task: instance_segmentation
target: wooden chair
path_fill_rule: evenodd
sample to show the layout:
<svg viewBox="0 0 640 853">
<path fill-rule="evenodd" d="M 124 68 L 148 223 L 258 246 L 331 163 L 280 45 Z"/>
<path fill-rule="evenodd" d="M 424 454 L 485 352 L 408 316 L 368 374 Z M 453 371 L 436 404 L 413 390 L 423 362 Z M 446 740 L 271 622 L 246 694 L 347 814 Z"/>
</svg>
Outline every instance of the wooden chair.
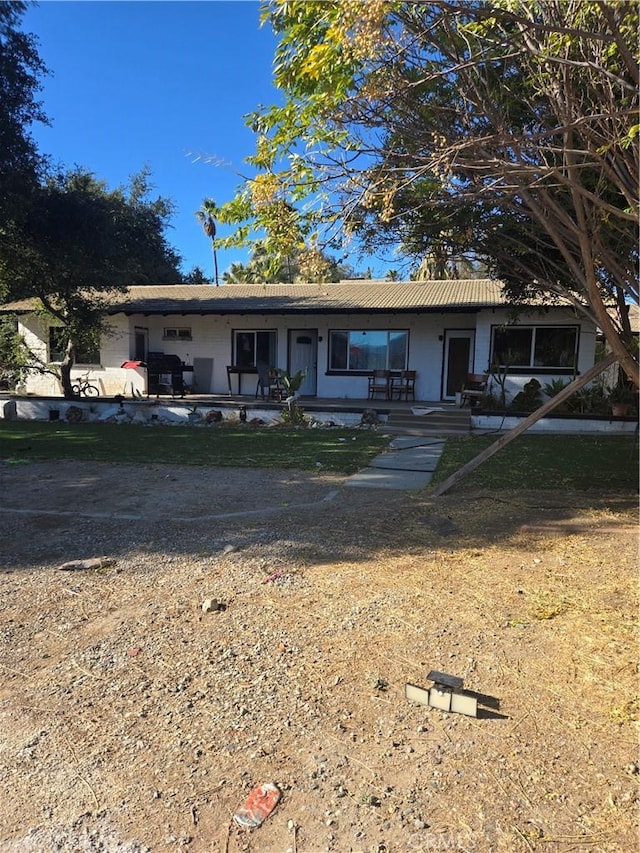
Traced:
<svg viewBox="0 0 640 853">
<path fill-rule="evenodd" d="M 398 400 L 402 399 L 415 401 L 415 392 L 416 370 L 402 370 L 399 377 L 394 378 L 392 385 L 392 396 L 397 395 Z"/>
<path fill-rule="evenodd" d="M 368 398 L 373 400 L 376 394 L 382 394 L 386 400 L 390 399 L 391 393 L 391 374 L 389 370 L 375 369 L 368 379 Z"/>
<path fill-rule="evenodd" d="M 269 369 L 269 398 L 281 402 L 286 396 L 286 391 L 282 382 L 279 371 L 275 368 Z"/>
<path fill-rule="evenodd" d="M 263 399 L 274 399 L 281 402 L 285 393 L 277 369 L 271 368 L 266 364 L 260 363 L 257 365 L 258 377 L 256 392 L 256 399 L 259 393 Z"/>
<path fill-rule="evenodd" d="M 488 378 L 487 374 L 468 374 L 461 391 L 461 396 L 460 405 L 464 406 L 467 400 L 470 406 L 474 405 L 486 394 Z"/>
</svg>

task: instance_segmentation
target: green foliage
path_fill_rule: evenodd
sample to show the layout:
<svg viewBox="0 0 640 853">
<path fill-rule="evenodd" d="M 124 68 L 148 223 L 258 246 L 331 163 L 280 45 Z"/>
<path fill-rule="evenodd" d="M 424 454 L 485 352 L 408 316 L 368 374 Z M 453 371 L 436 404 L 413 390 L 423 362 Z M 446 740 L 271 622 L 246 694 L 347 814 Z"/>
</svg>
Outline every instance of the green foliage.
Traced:
<svg viewBox="0 0 640 853">
<path fill-rule="evenodd" d="M 294 427 L 306 426 L 308 424 L 308 420 L 302 407 L 294 400 L 283 409 L 281 416 L 281 421 L 284 425 Z"/>
<path fill-rule="evenodd" d="M 566 410 L 571 413 L 575 413 L 583 415 L 590 414 L 597 415 L 608 414 L 610 409 L 607 398 L 607 390 L 603 382 L 595 382 L 581 389 L 568 398 L 566 402 Z"/>
<path fill-rule="evenodd" d="M 195 285 L 206 284 L 212 284 L 211 280 L 207 278 L 205 272 L 197 264 L 184 276 L 183 280 L 185 284 L 191 284 Z"/>
<path fill-rule="evenodd" d="M 20 382 L 24 374 L 28 361 L 23 344 L 23 341 L 17 330 L 17 322 L 15 317 L 3 315 L 0 319 L 0 389 L 8 389 L 13 390 Z"/>
<path fill-rule="evenodd" d="M 604 415 L 610 412 L 609 390 L 604 384 L 604 380 L 600 379 L 575 392 L 553 411 L 559 413 L 570 413 L 584 415 Z M 545 384 L 542 389 L 545 395 L 551 399 L 567 387 L 570 382 L 557 378 Z"/>
<path fill-rule="evenodd" d="M 27 7 L 26 2 L 1 2 L 0 7 L 0 242 L 4 239 L 4 225 L 21 212 L 26 198 L 37 183 L 37 179 L 44 160 L 38 153 L 30 132 L 31 124 L 47 122 L 36 95 L 41 87 L 41 78 L 47 71 L 38 54 L 35 39 L 20 30 L 21 19 Z"/>
<path fill-rule="evenodd" d="M 361 278 L 364 274 L 356 272 L 351 266 L 339 263 L 335 259 L 315 248 L 297 248 L 290 254 L 269 253 L 264 242 L 256 242 L 248 264 L 233 263 L 223 275 L 224 281 L 230 283 L 287 283 L 302 282 L 307 283 L 335 281 L 352 278 Z"/>
<path fill-rule="evenodd" d="M 60 369 L 65 396 L 71 396 L 70 371 L 77 349 L 93 343 L 100 332 L 108 331 L 104 319 L 109 294 L 127 285 L 174 283 L 180 280 L 179 257 L 167 244 L 164 232 L 172 205 L 164 198 L 149 199 L 151 187 L 147 170 L 133 177 L 129 186 L 112 190 L 85 170 L 76 169 L 51 176 L 30 195 L 27 215 L 10 223 L 0 246 L 0 290 L 4 290 L 8 298 L 33 298 L 35 310 L 41 310 L 66 335 L 66 356 Z"/>
<path fill-rule="evenodd" d="M 287 406 L 283 411 L 281 415 L 281 419 L 284 424 L 291 426 L 302 426 L 307 424 L 307 419 L 302 408 L 297 401 L 297 396 L 303 384 L 306 377 L 306 371 L 298 370 L 295 374 L 291 375 L 284 370 L 278 370 L 278 374 L 288 398 Z"/>
<path fill-rule="evenodd" d="M 592 320 L 595 315 L 628 374 L 636 376 L 637 365 L 622 307 L 625 296 L 637 301 L 638 225 L 638 6 L 613 0 L 567 4 L 496 0 L 491 5 L 445 0 L 423 3 L 284 0 L 264 5 L 264 14 L 279 38 L 273 77 L 282 94 L 282 103 L 256 111 L 247 121 L 256 134 L 255 174 L 240 187 L 236 198 L 221 207 L 221 220 L 239 225 L 233 240 L 247 241 L 266 232 L 267 251 L 284 255 L 301 240 L 330 244 L 335 239 L 354 237 L 368 250 L 400 247 L 412 261 L 423 261 L 430 275 L 462 274 L 465 264 L 485 263 L 489 273 L 505 280 L 509 296 L 520 303 L 542 296 L 549 304 L 561 295 Z M 619 305 L 619 327 L 609 324 L 604 303 Z"/>
<path fill-rule="evenodd" d="M 569 383 L 561 378 L 556 378 L 545 384 L 542 389 L 545 395 L 550 398 L 554 397 L 567 387 Z"/>
<path fill-rule="evenodd" d="M 533 378 L 527 382 L 519 393 L 515 395 L 509 407 L 512 411 L 528 412 L 532 412 L 539 408 L 542 404 L 541 389 L 541 384 L 537 379 Z"/>
<path fill-rule="evenodd" d="M 617 384 L 608 390 L 608 398 L 611 403 L 619 403 L 633 405 L 637 402 L 637 390 L 627 381 L 620 379 Z"/>
<path fill-rule="evenodd" d="M 288 396 L 292 396 L 298 393 L 306 377 L 306 371 L 298 370 L 295 374 L 291 375 L 286 370 L 279 369 L 278 374 Z"/>
<path fill-rule="evenodd" d="M 506 358 L 507 363 L 502 365 L 494 361 L 490 364 L 489 371 L 491 379 L 490 387 L 495 383 L 500 389 L 498 406 L 496 408 L 506 409 L 506 386 L 508 375 L 508 371 L 511 364 L 510 360 Z M 483 407 L 487 408 L 487 400 L 482 400 Z M 492 391 L 489 396 L 493 397 Z"/>
</svg>

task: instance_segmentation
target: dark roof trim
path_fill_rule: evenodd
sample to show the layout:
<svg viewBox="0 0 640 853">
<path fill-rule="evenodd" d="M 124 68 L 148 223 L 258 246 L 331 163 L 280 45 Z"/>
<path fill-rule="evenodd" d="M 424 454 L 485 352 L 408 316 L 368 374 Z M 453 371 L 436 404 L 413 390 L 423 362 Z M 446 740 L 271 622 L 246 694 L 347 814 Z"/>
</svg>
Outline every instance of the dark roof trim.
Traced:
<svg viewBox="0 0 640 853">
<path fill-rule="evenodd" d="M 455 306 L 440 306 L 395 308 L 357 308 L 351 307 L 321 308 L 312 310 L 301 308 L 279 308 L 275 310 L 251 309 L 246 307 L 234 309 L 228 308 L 213 310 L 170 310 L 165 309 L 151 310 L 141 308 L 137 310 L 111 310 L 107 312 L 111 317 L 120 314 L 127 316 L 229 316 L 251 316 L 330 315 L 387 315 L 400 314 L 407 315 L 453 313 L 477 313 L 482 310 L 505 306 L 487 305 L 459 305 Z M 27 310 L 15 313 L 29 313 Z"/>
</svg>

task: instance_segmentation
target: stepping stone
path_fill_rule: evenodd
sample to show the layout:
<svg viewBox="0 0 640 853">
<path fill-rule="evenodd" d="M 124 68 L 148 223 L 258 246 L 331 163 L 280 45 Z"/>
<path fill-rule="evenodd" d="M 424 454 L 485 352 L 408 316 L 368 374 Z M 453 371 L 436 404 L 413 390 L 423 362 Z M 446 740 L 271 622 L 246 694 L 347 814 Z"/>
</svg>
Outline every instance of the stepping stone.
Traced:
<svg viewBox="0 0 640 853">
<path fill-rule="evenodd" d="M 407 436 L 405 437 L 398 437 L 392 440 L 388 446 L 392 449 L 406 449 L 415 447 L 438 446 L 443 450 L 445 443 L 442 439 L 437 438 L 419 437 L 413 437 Z"/>
<path fill-rule="evenodd" d="M 369 462 L 369 467 L 409 471 L 413 470 L 418 471 L 434 471 L 441 456 L 441 450 L 438 448 L 423 448 L 421 447 L 381 454 L 377 456 Z"/>
<path fill-rule="evenodd" d="M 419 490 L 424 488 L 431 482 L 432 472 L 397 470 L 368 467 L 351 477 L 344 483 L 345 487 L 375 488 L 393 490 Z"/>
</svg>

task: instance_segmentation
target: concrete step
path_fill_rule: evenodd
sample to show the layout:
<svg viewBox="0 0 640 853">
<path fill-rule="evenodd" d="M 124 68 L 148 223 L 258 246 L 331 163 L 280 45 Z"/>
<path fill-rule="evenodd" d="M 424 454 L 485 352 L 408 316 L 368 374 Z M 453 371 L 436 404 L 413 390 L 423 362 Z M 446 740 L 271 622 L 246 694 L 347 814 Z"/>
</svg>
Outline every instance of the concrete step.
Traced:
<svg viewBox="0 0 640 853">
<path fill-rule="evenodd" d="M 470 418 L 469 409 L 462 409 L 455 407 L 447 407 L 439 411 L 435 410 L 428 414 L 420 415 L 413 414 L 411 409 L 394 410 L 390 412 L 385 427 L 391 434 L 420 435 L 462 435 L 470 433 Z"/>
</svg>

